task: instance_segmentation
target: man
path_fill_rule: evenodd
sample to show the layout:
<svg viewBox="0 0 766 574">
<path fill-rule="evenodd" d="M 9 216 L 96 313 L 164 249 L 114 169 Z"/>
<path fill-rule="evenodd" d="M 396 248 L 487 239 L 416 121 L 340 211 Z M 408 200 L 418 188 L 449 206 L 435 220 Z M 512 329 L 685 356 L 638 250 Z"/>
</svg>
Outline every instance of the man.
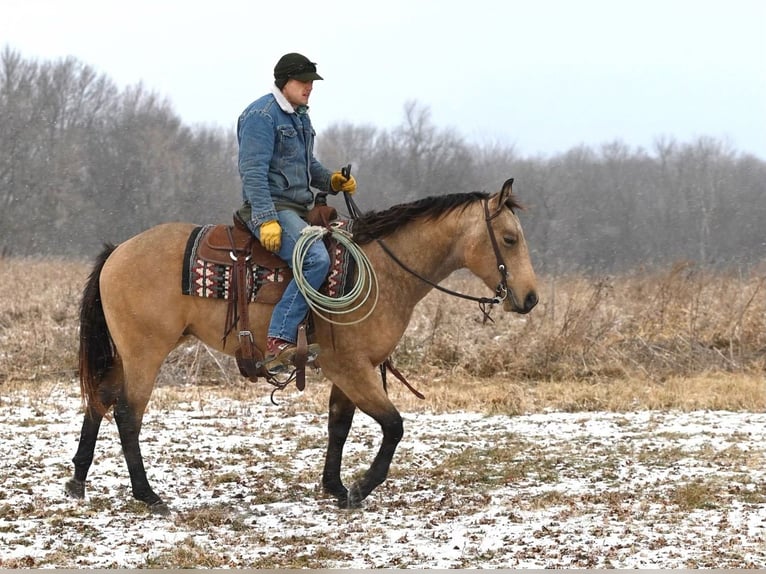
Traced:
<svg viewBox="0 0 766 574">
<path fill-rule="evenodd" d="M 264 247 L 278 255 L 292 267 L 292 254 L 302 229 L 309 224 L 304 220 L 315 198 L 310 186 L 323 191 L 341 191 L 354 194 L 356 182 L 352 175 L 348 179 L 339 171 L 331 172 L 314 157 L 313 151 L 315 134 L 308 113 L 308 101 L 315 81 L 324 79 L 316 73 L 316 64 L 299 53 L 288 53 L 281 57 L 274 68 L 274 83 L 271 92 L 254 101 L 243 111 L 238 120 L 239 165 L 244 203 L 239 214 Z M 267 334 L 266 359 L 268 365 L 285 365 L 291 361 L 296 351 L 297 329 L 308 312 L 308 305 L 293 278 L 288 285 L 281 299 L 274 308 Z M 324 281 L 329 270 L 330 258 L 322 241 L 316 241 L 311 246 L 303 262 L 303 276 L 314 289 L 318 289 Z"/>
</svg>

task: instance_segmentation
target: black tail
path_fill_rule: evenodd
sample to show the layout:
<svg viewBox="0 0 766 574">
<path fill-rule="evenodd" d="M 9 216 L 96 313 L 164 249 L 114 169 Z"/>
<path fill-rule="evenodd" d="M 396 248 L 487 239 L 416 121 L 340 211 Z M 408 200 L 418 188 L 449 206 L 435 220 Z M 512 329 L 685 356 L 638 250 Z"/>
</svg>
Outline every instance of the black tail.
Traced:
<svg viewBox="0 0 766 574">
<path fill-rule="evenodd" d="M 87 410 L 88 406 L 104 416 L 108 407 L 103 404 L 98 392 L 101 381 L 114 364 L 115 356 L 115 349 L 106 323 L 101 299 L 99 282 L 102 269 L 108 258 L 115 249 L 114 245 L 106 244 L 103 251 L 97 258 L 84 290 L 80 310 L 79 372 L 82 397 Z"/>
</svg>

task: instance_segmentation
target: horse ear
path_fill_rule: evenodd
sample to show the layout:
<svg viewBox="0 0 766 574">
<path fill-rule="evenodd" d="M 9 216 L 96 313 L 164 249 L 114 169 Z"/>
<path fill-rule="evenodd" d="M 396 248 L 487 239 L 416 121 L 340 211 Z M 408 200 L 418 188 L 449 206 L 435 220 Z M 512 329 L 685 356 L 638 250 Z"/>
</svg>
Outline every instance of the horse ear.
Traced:
<svg viewBox="0 0 766 574">
<path fill-rule="evenodd" d="M 512 196 L 512 185 L 514 181 L 514 178 L 508 178 L 503 184 L 501 190 L 495 197 L 493 203 L 494 209 L 499 210 L 505 205 L 508 198 Z"/>
<path fill-rule="evenodd" d="M 512 185 L 514 181 L 514 178 L 508 178 L 504 183 L 501 189 L 500 195 L 501 203 L 504 203 L 507 198 L 512 194 Z"/>
</svg>

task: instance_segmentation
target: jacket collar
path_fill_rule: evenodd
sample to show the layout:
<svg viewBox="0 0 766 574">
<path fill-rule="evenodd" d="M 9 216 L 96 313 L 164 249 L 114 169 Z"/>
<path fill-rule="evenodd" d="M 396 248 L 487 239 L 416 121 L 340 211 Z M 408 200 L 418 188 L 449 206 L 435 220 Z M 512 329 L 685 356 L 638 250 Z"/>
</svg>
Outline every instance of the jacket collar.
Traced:
<svg viewBox="0 0 766 574">
<path fill-rule="evenodd" d="M 279 89 L 276 85 L 272 85 L 272 93 L 281 109 L 286 113 L 291 114 L 295 113 L 295 109 L 285 97 L 283 93 Z"/>
<path fill-rule="evenodd" d="M 309 108 L 308 106 L 300 106 L 296 109 L 285 97 L 281 90 L 274 84 L 272 87 L 272 94 L 275 98 L 278 104 L 283 111 L 288 114 L 295 114 L 293 113 L 303 114 L 307 113 Z"/>
</svg>

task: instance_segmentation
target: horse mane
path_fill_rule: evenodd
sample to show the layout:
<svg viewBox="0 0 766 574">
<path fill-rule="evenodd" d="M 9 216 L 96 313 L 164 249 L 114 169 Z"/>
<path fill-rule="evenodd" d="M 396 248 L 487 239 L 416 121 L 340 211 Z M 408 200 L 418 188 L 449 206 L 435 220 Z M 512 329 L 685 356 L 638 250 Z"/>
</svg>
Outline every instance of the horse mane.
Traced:
<svg viewBox="0 0 766 574">
<path fill-rule="evenodd" d="M 410 203 L 399 204 L 381 211 L 371 211 L 362 215 L 354 222 L 353 231 L 353 237 L 356 243 L 362 245 L 387 236 L 408 223 L 418 220 L 436 220 L 441 218 L 455 210 L 464 210 L 470 205 L 478 201 L 487 199 L 490 195 L 485 192 L 474 191 L 427 197 Z M 509 194 L 505 202 L 506 206 L 513 211 L 522 208 L 513 194 Z"/>
</svg>

